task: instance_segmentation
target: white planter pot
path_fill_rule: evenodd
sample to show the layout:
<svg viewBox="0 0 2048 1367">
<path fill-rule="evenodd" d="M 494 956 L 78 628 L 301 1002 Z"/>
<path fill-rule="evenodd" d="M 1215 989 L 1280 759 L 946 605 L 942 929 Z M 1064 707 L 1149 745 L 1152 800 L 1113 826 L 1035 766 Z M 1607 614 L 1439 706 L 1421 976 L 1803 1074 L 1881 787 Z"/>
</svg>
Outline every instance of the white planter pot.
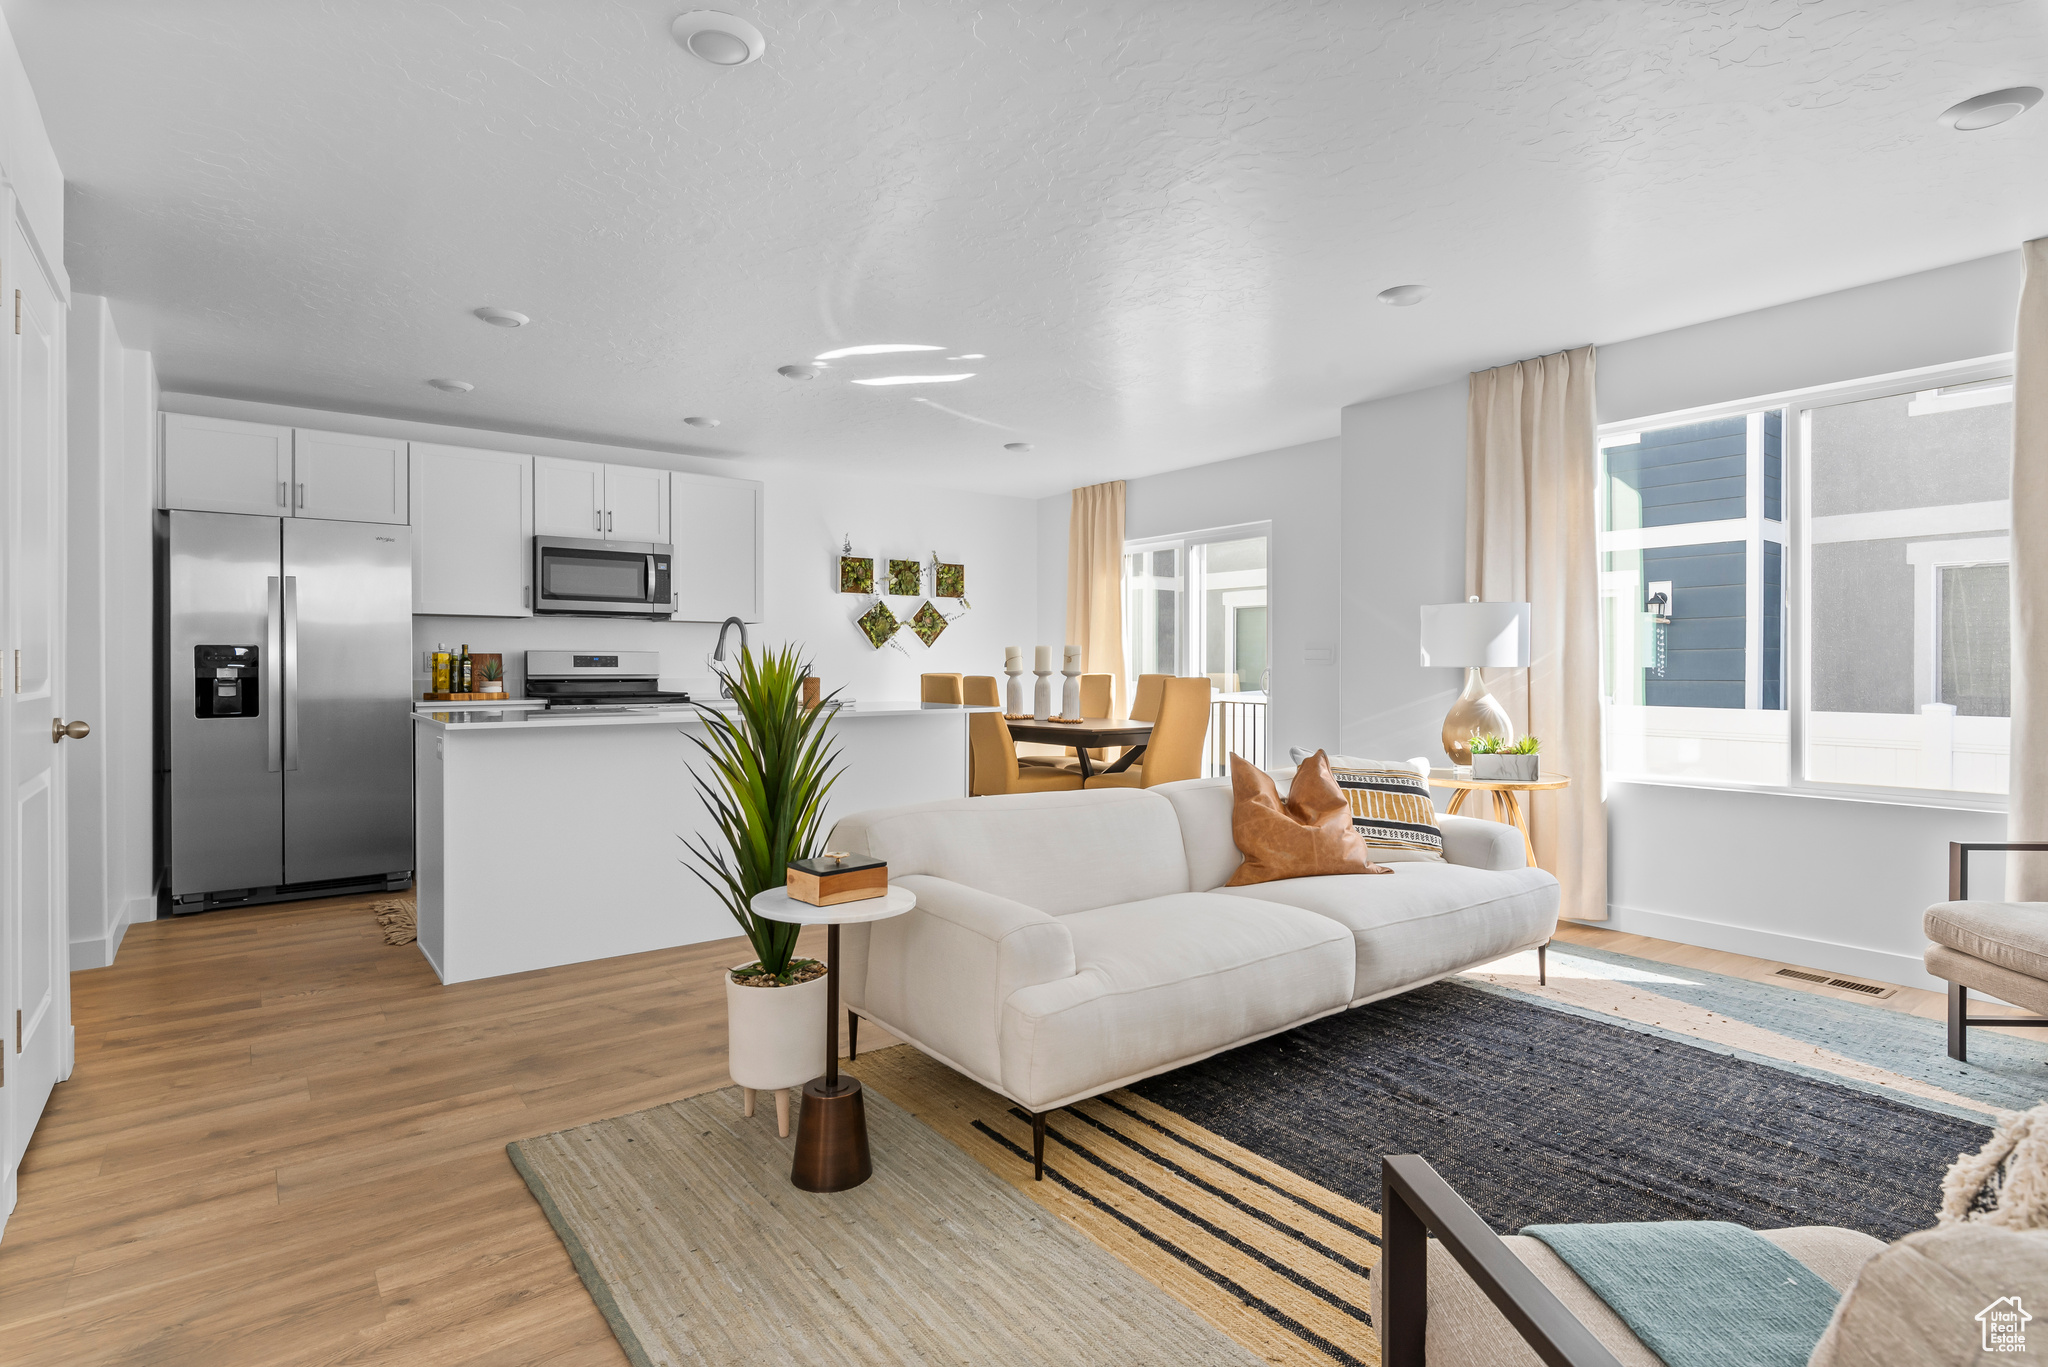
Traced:
<svg viewBox="0 0 2048 1367">
<path fill-rule="evenodd" d="M 1532 782 L 1538 780 L 1540 754 L 1473 754 L 1472 759 L 1472 778 L 1482 781 L 1499 781 Z"/>
<path fill-rule="evenodd" d="M 826 1020 L 827 980 L 823 977 L 788 987 L 761 988 L 737 986 L 728 970 L 722 973 L 728 1010 L 729 1072 L 734 1082 L 750 1091 L 795 1089 L 826 1071 Z"/>
</svg>

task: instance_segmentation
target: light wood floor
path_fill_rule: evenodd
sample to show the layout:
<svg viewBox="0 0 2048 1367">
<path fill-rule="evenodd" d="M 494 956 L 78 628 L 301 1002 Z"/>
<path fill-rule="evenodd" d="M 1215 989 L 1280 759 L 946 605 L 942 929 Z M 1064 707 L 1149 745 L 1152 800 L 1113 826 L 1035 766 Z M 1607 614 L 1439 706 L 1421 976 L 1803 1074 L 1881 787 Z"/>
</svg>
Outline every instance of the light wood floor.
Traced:
<svg viewBox="0 0 2048 1367">
<path fill-rule="evenodd" d="M 749 956 L 737 940 L 441 988 L 414 947 L 387 947 L 364 899 L 337 899 L 147 923 L 131 929 L 114 967 L 74 975 L 77 1068 L 55 1094 L 22 1168 L 20 1201 L 0 1245 L 0 1359 L 10 1367 L 255 1367 L 329 1363 L 577 1367 L 626 1361 L 503 1150 L 505 1143 L 726 1085 L 721 967 Z M 1566 927 L 1559 938 L 1740 976 L 1764 977 L 1776 964 L 1589 928 Z M 1903 992 L 1885 1006 L 1940 1017 L 1938 995 Z"/>
</svg>

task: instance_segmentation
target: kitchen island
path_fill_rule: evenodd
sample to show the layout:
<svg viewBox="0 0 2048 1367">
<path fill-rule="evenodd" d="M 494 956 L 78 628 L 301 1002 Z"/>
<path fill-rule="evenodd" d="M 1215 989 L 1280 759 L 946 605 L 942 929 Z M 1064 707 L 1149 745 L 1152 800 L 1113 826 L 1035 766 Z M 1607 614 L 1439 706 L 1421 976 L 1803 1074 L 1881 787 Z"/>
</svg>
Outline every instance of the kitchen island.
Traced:
<svg viewBox="0 0 2048 1367">
<path fill-rule="evenodd" d="M 455 709 L 415 713 L 418 946 L 445 984 L 735 936 L 742 932 L 727 909 L 689 869 L 682 840 L 702 834 L 720 844 L 693 777 L 707 767 L 693 736 L 703 734 L 698 712 L 687 706 L 572 711 Z M 831 793 L 822 833 L 838 818 L 861 810 L 967 795 L 967 715 L 982 708 L 908 702 L 863 702 L 838 705 L 831 727 L 843 772 Z"/>
</svg>

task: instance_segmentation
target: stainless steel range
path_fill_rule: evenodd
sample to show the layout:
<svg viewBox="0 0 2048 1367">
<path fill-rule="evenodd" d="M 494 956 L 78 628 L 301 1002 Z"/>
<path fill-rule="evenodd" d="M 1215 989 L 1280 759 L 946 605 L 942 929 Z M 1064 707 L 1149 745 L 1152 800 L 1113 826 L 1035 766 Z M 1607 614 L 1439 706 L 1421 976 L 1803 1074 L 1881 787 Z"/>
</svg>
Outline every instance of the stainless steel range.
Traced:
<svg viewBox="0 0 2048 1367">
<path fill-rule="evenodd" d="M 607 710 L 686 705 L 692 700 L 686 692 L 666 691 L 659 688 L 660 653 L 652 651 L 577 652 L 540 650 L 526 652 L 526 694 L 529 699 L 544 701 L 549 710 Z"/>
</svg>

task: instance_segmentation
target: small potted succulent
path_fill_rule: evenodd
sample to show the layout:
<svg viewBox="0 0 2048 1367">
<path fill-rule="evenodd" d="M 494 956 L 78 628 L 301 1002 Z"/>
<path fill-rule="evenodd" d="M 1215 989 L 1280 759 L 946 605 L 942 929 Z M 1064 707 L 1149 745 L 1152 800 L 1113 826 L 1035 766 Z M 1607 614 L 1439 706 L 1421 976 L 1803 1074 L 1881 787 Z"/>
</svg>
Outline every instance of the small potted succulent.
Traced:
<svg viewBox="0 0 2048 1367">
<path fill-rule="evenodd" d="M 810 672 L 793 647 L 770 653 L 743 649 L 735 665 L 720 672 L 731 689 L 732 711 L 697 704 L 704 731 L 694 738 L 702 757 L 692 776 L 719 835 L 686 840 L 690 869 L 725 905 L 749 939 L 756 958 L 720 971 L 728 1010 L 729 1074 L 742 1089 L 745 1114 L 752 1116 L 757 1091 L 775 1092 L 779 1132 L 787 1136 L 791 1092 L 825 1071 L 827 981 L 823 963 L 795 955 L 799 926 L 758 917 L 750 906 L 754 895 L 786 884 L 788 863 L 817 853 L 826 800 L 842 769 L 831 736 L 835 695 L 827 695 L 819 706 L 805 706 L 804 684 Z"/>
<path fill-rule="evenodd" d="M 1472 778 L 1482 781 L 1534 782 L 1539 778 L 1539 739 L 1530 734 L 1515 742 L 1496 736 L 1475 737 L 1471 742 Z"/>
<path fill-rule="evenodd" d="M 481 666 L 481 683 L 478 691 L 487 694 L 503 694 L 505 690 L 503 680 L 503 667 L 500 660 L 493 658 L 484 661 Z"/>
</svg>

